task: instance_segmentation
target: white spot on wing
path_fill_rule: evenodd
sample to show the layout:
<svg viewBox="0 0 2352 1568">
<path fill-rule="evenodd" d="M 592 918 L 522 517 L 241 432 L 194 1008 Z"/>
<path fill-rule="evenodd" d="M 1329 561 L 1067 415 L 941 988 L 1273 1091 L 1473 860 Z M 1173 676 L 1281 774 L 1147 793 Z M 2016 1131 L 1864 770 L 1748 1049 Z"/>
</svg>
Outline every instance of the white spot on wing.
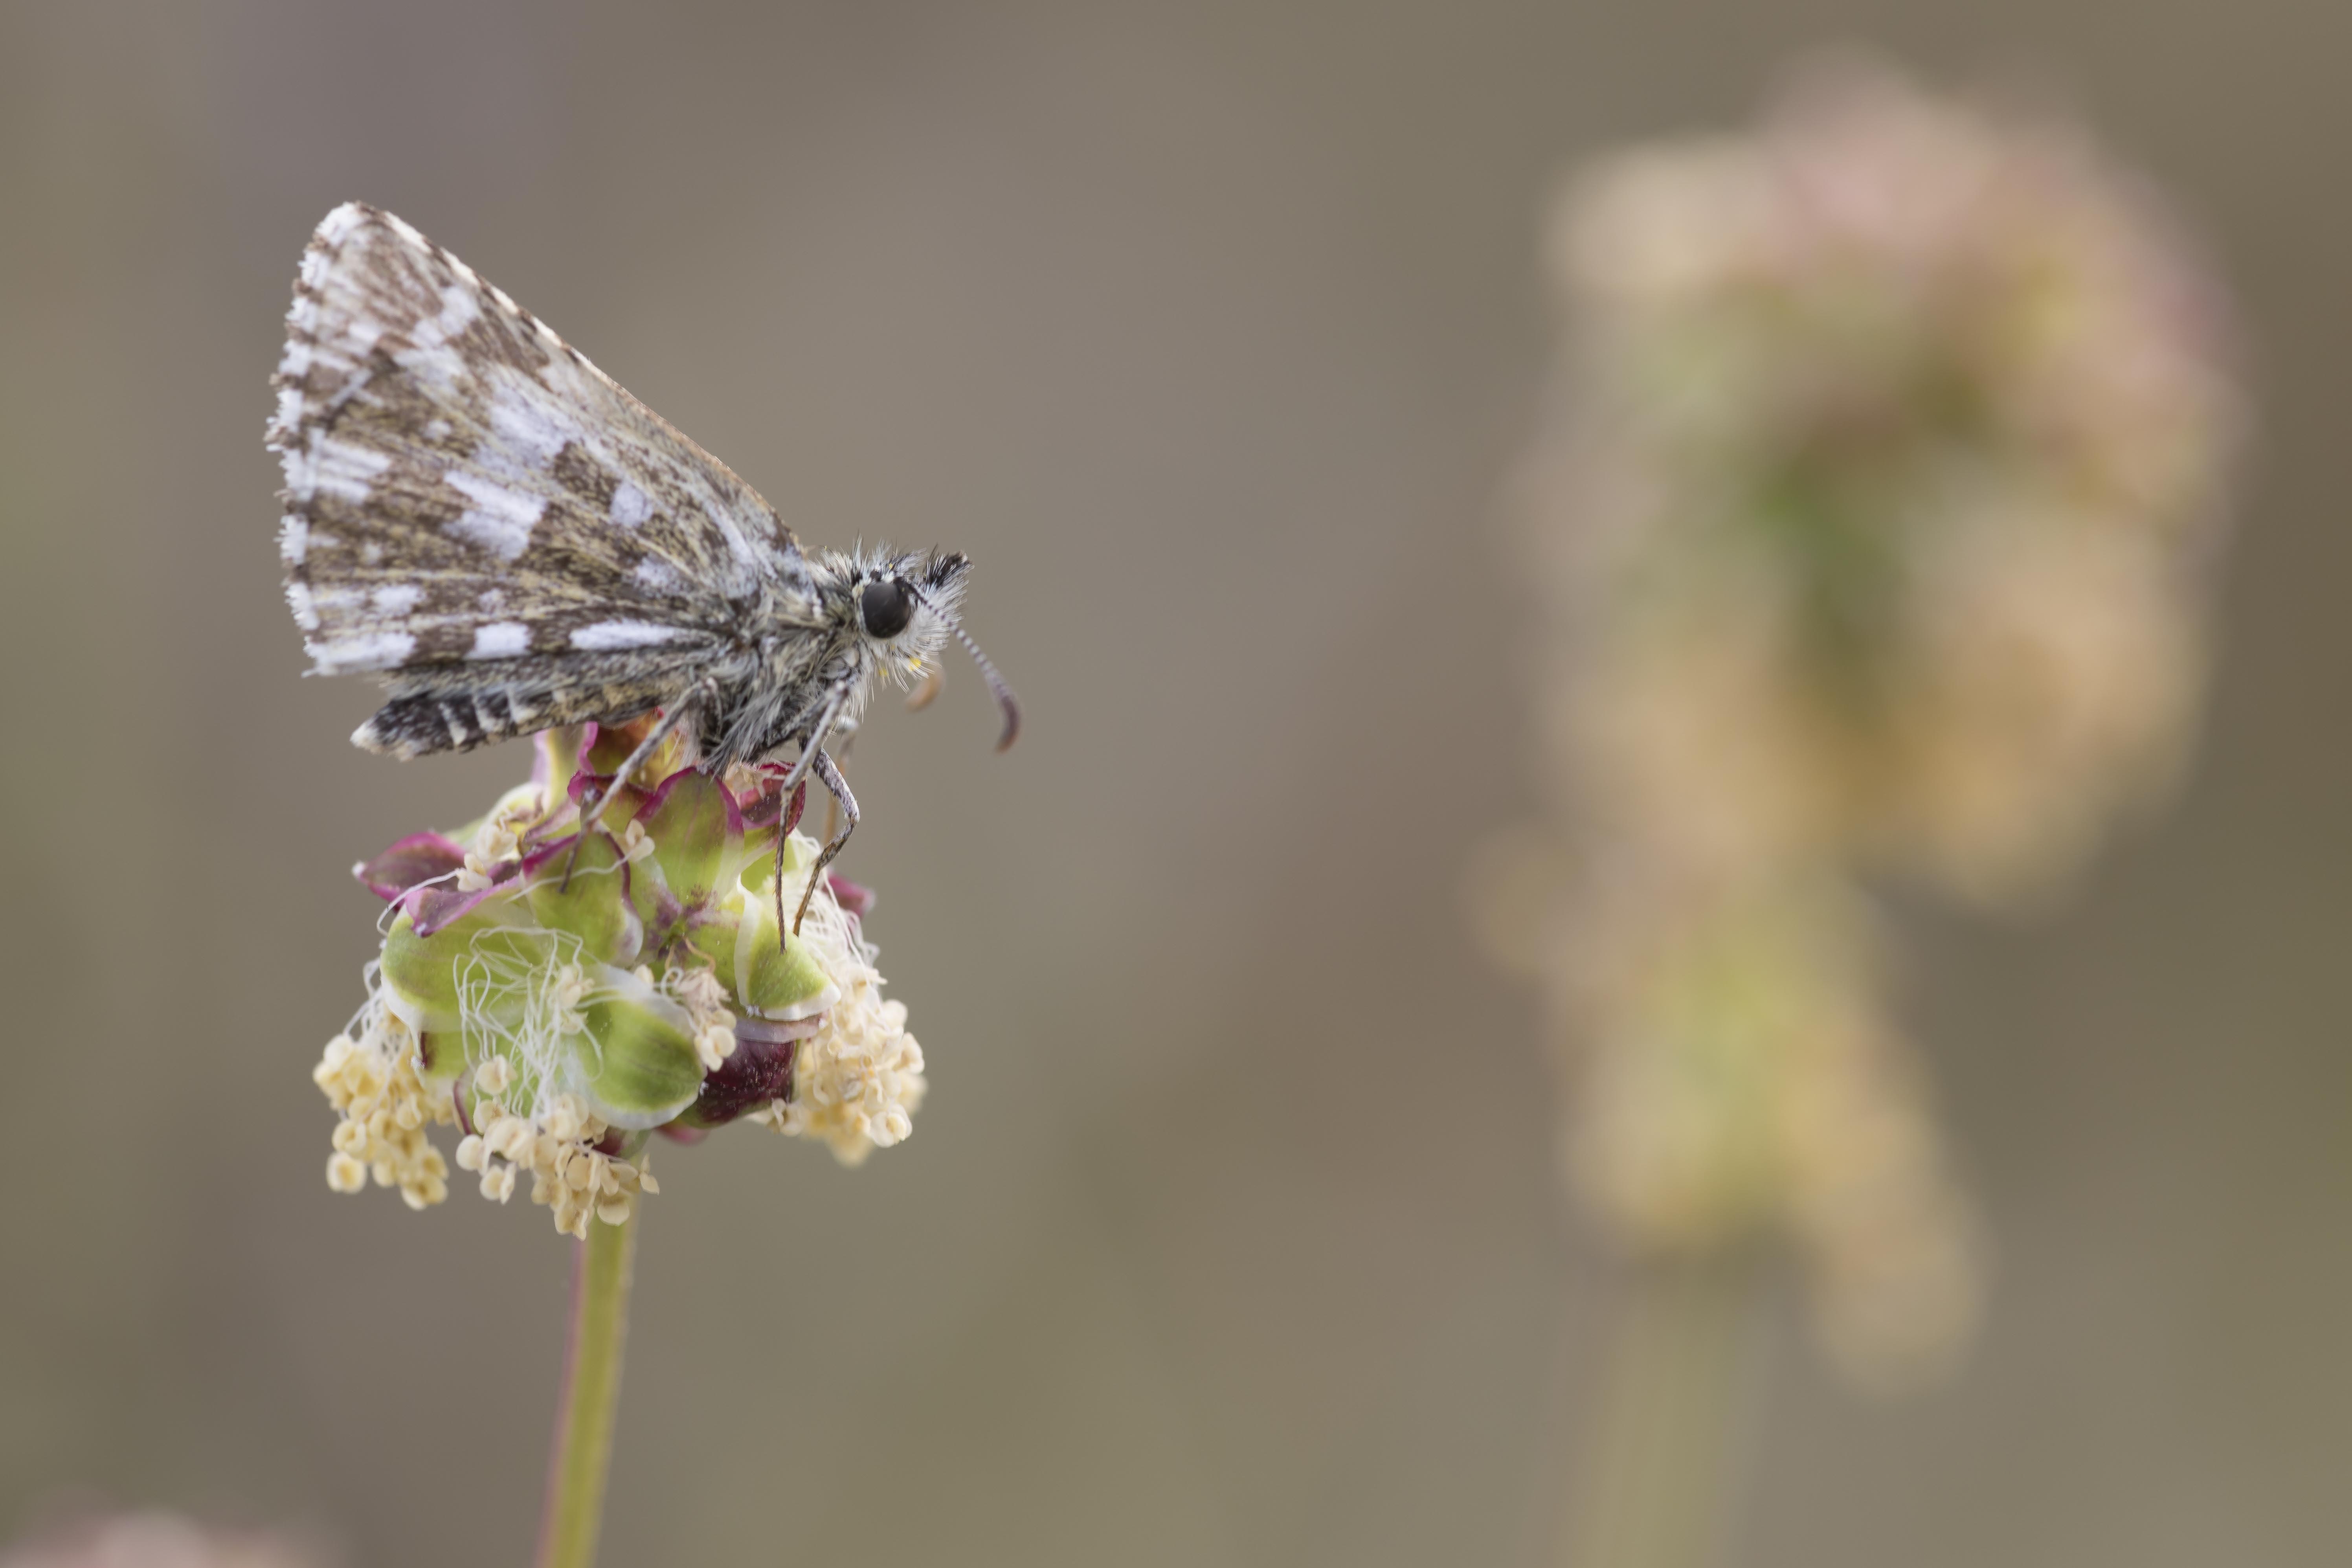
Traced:
<svg viewBox="0 0 2352 1568">
<path fill-rule="evenodd" d="M 408 632 L 386 631 L 310 641 L 306 645 L 318 672 L 327 674 L 395 667 L 405 660 L 415 646 L 415 637 Z"/>
<path fill-rule="evenodd" d="M 681 634 L 677 627 L 640 620 L 612 620 L 580 627 L 572 632 L 570 640 L 574 648 L 585 651 L 613 650 L 658 645 L 674 639 Z"/>
<path fill-rule="evenodd" d="M 284 588 L 290 610 L 299 628 L 306 632 L 314 632 L 319 628 L 320 620 L 312 603 L 310 590 L 307 584 L 289 581 Z"/>
<path fill-rule="evenodd" d="M 728 543 L 731 556 L 739 564 L 757 573 L 762 565 L 761 556 L 752 546 L 740 527 L 723 507 L 712 503 L 706 508 L 709 519 L 720 531 Z"/>
<path fill-rule="evenodd" d="M 572 412 L 543 394 L 534 396 L 521 395 L 518 389 L 533 385 L 529 381 L 500 384 L 491 403 L 489 419 L 496 455 L 528 469 L 548 469 L 566 444 L 576 441 L 587 446 L 584 431 Z M 487 463 L 494 460 L 491 451 L 479 454 Z"/>
<path fill-rule="evenodd" d="M 441 292 L 442 309 L 430 327 L 439 341 L 446 343 L 458 337 L 480 317 L 480 307 L 475 291 L 461 281 L 445 286 Z"/>
<path fill-rule="evenodd" d="M 656 557 L 649 557 L 639 562 L 631 574 L 637 584 L 650 593 L 665 595 L 684 595 L 690 586 L 684 575 L 668 563 Z"/>
<path fill-rule="evenodd" d="M 308 344 L 289 342 L 286 358 L 280 368 L 289 377 L 289 382 L 278 389 L 276 419 L 270 436 L 272 442 L 282 445 L 289 440 L 301 423 L 305 410 L 305 398 L 300 378 L 308 373 Z"/>
<path fill-rule="evenodd" d="M 499 483 L 459 470 L 451 470 L 446 480 L 476 504 L 446 526 L 451 535 L 496 553 L 502 561 L 514 561 L 529 548 L 531 533 L 545 510 L 545 499 L 512 490 Z"/>
<path fill-rule="evenodd" d="M 397 363 L 427 385 L 445 395 L 473 373 L 463 355 L 450 345 L 481 315 L 477 293 L 461 282 L 446 285 L 440 291 L 441 308 L 436 315 L 418 319 L 408 332 L 413 346 L 396 355 Z"/>
<path fill-rule="evenodd" d="M 398 584 L 375 588 L 369 595 L 370 609 L 377 615 L 387 616 L 405 615 L 424 598 L 424 589 L 413 584 Z"/>
<path fill-rule="evenodd" d="M 280 387 L 278 408 L 278 440 L 289 441 L 299 422 L 334 409 L 362 391 L 370 377 L 362 364 L 383 330 L 381 324 L 354 309 L 338 321 L 321 324 L 317 300 L 299 298 L 289 314 L 289 339 L 278 372 L 289 384 Z M 315 369 L 330 383 L 341 381 L 341 387 L 315 406 L 304 395 Z"/>
<path fill-rule="evenodd" d="M 610 505 L 611 521 L 624 529 L 633 530 L 639 527 L 652 516 L 653 507 L 650 498 L 639 487 L 624 479 L 614 490 Z"/>
<path fill-rule="evenodd" d="M 354 502 L 364 502 L 371 493 L 374 480 L 392 465 L 391 456 L 344 441 L 329 439 L 322 429 L 311 429 L 307 449 L 289 449 L 285 455 L 285 468 L 289 489 L 300 499 L 321 493 Z"/>
<path fill-rule="evenodd" d="M 298 514 L 289 513 L 281 519 L 280 551 L 282 563 L 289 568 L 301 565 L 305 562 L 309 540 L 309 527 L 306 520 Z"/>
<path fill-rule="evenodd" d="M 477 627 L 472 646 L 466 657 L 470 659 L 485 659 L 518 657 L 529 651 L 530 633 L 527 625 L 516 622 L 488 623 Z"/>
</svg>

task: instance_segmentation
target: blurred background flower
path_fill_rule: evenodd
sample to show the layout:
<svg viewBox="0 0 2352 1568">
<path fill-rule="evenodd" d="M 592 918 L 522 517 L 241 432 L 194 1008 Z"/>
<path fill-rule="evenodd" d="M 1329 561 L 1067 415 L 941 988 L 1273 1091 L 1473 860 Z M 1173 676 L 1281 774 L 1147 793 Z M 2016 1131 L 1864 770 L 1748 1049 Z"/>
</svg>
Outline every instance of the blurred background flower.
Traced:
<svg viewBox="0 0 2352 1568">
<path fill-rule="evenodd" d="M 1897 872 L 1977 904 L 2011 908 L 2061 886 L 2112 818 L 2173 779 L 2203 683 L 2208 567 L 2242 415 L 2219 295 L 2153 198 L 2064 120 L 1994 102 L 1934 97 L 1885 67 L 1850 57 L 1799 71 L 1753 132 L 1646 146 L 1597 161 L 1560 201 L 1549 258 L 1568 336 L 1555 423 L 1529 485 L 1522 544 L 1541 608 L 1537 699 L 1558 853 L 1513 839 L 1489 849 L 1486 924 L 1504 955 L 1542 983 L 1561 1059 L 1574 1185 L 1633 1252 L 1671 1269 L 1784 1238 L 1803 1255 L 1821 1341 L 1853 1378 L 1886 1387 L 1947 1369 L 1966 1342 L 1983 1291 L 1981 1236 L 1887 1000 L 1886 944 L 1869 889 Z M 1655 1546 L 1641 1525 L 1600 1524 L 1587 1559 L 1613 1564 L 1704 1560 Z M 1656 1476 L 1634 1476 L 1622 1494 L 1686 1517 L 1709 1506 Z M 1672 1422 L 1668 1391 L 1626 1387 L 1612 1425 Z"/>
<path fill-rule="evenodd" d="M 169 1512 L 149 1511 L 87 1518 L 45 1531 L 32 1539 L 0 1551 L 0 1568 L 321 1568 L 325 1561 L 309 1545 L 270 1532 L 213 1529 Z"/>
<path fill-rule="evenodd" d="M 2167 781 L 2201 684 L 2206 565 L 2241 414 L 2220 300 L 2168 220 L 2136 178 L 2109 165 L 2071 124 L 2046 114 L 1927 96 L 1884 69 L 1851 58 L 1802 71 L 1755 132 L 1649 147 L 1599 162 L 1560 204 L 1551 266 L 1571 338 L 1557 473 L 1543 484 L 1531 541 L 1554 626 L 1544 718 L 1561 795 L 1616 837 L 1646 837 L 1702 874 L 1733 875 L 1790 858 L 1898 867 L 1966 897 L 2010 901 L 2067 873 L 2115 807 Z"/>
<path fill-rule="evenodd" d="M 2202 682 L 2207 566 L 2241 412 L 2217 294 L 2151 197 L 2060 119 L 1925 94 L 1886 68 L 1849 58 L 1801 71 L 1755 132 L 1649 146 L 1598 162 L 1560 202 L 1550 256 L 1570 339 L 1558 423 L 1531 488 L 1524 538 L 1543 610 L 1538 697 L 1550 794 L 1575 858 L 1550 886 L 1505 867 L 1505 952 L 1544 979 L 1570 1058 L 1571 1149 L 1583 1189 L 1638 1247 L 1705 1247 L 1782 1230 L 1811 1249 L 1830 1347 L 1865 1377 L 1944 1359 L 1974 1314 L 1969 1224 L 1884 1005 L 1855 878 L 1895 868 L 1972 900 L 2010 905 L 2063 879 L 2115 810 L 2170 780 Z"/>
</svg>

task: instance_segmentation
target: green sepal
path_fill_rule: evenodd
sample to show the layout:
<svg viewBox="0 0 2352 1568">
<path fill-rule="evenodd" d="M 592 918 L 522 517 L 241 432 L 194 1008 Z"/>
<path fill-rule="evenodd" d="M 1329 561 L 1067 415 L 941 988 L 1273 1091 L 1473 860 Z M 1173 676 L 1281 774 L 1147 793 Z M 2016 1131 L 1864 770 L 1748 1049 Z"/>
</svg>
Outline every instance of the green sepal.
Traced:
<svg viewBox="0 0 2352 1568">
<path fill-rule="evenodd" d="M 634 1131 L 656 1127 L 673 1119 L 695 1100 L 700 1090 L 703 1070 L 694 1042 L 692 1018 L 686 1009 L 628 971 L 606 966 L 596 974 L 597 998 L 582 1009 L 585 1032 L 572 1037 L 564 1075 L 566 1085 L 585 1099 L 596 1114 L 611 1126 Z"/>
<path fill-rule="evenodd" d="M 571 781 L 577 770 L 583 733 L 580 726 L 569 725 L 542 730 L 534 738 L 536 759 L 533 775 L 543 779 L 547 800 L 555 813 L 569 808 Z"/>
<path fill-rule="evenodd" d="M 429 1084 L 446 1084 L 457 1078 L 468 1066 L 465 1039 L 459 1032 L 452 1031 L 425 1031 L 418 1035 L 415 1067 L 421 1079 Z"/>
<path fill-rule="evenodd" d="M 688 770 L 665 782 L 656 805 L 638 818 L 655 843 L 654 858 L 673 898 L 689 908 L 707 902 L 721 883 L 726 868 L 740 847 L 741 834 L 740 816 L 721 784 L 698 770 Z"/>
<path fill-rule="evenodd" d="M 742 910 L 734 930 L 734 950 L 724 979 L 731 979 L 737 1000 L 748 1011 L 772 1020 L 793 1021 L 820 1013 L 838 1000 L 839 993 L 816 960 L 807 941 L 796 936 L 780 944 L 773 905 L 774 883 L 764 878 L 761 886 L 742 896 Z M 797 900 L 799 868 L 794 856 L 788 858 L 785 887 Z M 799 849 L 801 841 L 795 838 L 791 848 Z"/>
<path fill-rule="evenodd" d="M 525 963 L 536 962 L 545 941 L 526 929 L 510 925 L 514 902 L 509 896 L 493 896 L 460 919 L 425 937 L 416 935 L 409 911 L 399 912 L 385 937 L 382 952 L 381 974 L 392 1007 L 413 1029 L 420 1033 L 453 1033 L 459 1030 L 458 974 L 467 957 L 478 952 L 509 957 Z"/>
<path fill-rule="evenodd" d="M 741 900 L 740 895 L 688 925 L 683 933 L 684 942 L 709 963 L 718 980 L 730 995 L 737 995 L 736 973 L 737 927 L 739 917 L 731 906 Z"/>
<path fill-rule="evenodd" d="M 746 830 L 735 872 L 735 881 L 746 893 L 772 900 L 772 878 L 775 868 L 777 823 L 771 822 L 761 826 Z M 796 832 L 787 839 L 783 853 L 783 873 L 788 877 L 807 862 L 814 851 L 814 843 Z"/>
<path fill-rule="evenodd" d="M 644 924 L 625 892 L 630 872 L 611 837 L 600 831 L 589 833 L 565 886 L 564 867 L 570 849 L 553 855 L 530 877 L 525 898 L 533 918 L 543 927 L 567 931 L 582 939 L 585 956 L 600 963 L 625 965 L 635 963 L 642 945 Z"/>
</svg>

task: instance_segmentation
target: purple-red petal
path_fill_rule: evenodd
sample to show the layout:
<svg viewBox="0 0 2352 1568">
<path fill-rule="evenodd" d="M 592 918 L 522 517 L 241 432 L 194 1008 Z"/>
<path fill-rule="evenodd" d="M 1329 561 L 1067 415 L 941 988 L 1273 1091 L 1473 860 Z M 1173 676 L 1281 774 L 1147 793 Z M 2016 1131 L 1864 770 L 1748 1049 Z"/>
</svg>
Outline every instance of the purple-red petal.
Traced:
<svg viewBox="0 0 2352 1568">
<path fill-rule="evenodd" d="M 395 901 L 415 887 L 448 876 L 462 868 L 466 853 L 460 846 L 441 835 L 428 832 L 411 835 L 394 843 L 372 859 L 354 867 L 354 874 L 364 886 L 387 901 Z"/>
<path fill-rule="evenodd" d="M 790 1096 L 796 1040 L 746 1038 L 739 1028 L 737 1048 L 717 1068 L 705 1075 L 698 1098 L 678 1120 L 690 1126 L 713 1127 L 728 1123 L 762 1104 Z"/>
<path fill-rule="evenodd" d="M 829 887 L 840 907 L 852 917 L 862 921 L 870 910 L 875 901 L 875 893 L 871 889 L 830 872 L 827 879 Z"/>
<path fill-rule="evenodd" d="M 774 839 L 769 836 L 789 835 L 800 824 L 806 804 L 808 784 L 804 779 L 786 795 L 779 788 L 790 770 L 782 764 L 760 763 L 750 787 L 736 795 L 744 837 L 764 841 L 756 851 L 761 856 L 774 854 Z"/>
<path fill-rule="evenodd" d="M 503 890 L 500 886 L 495 885 L 467 892 L 446 885 L 419 886 L 404 896 L 403 904 L 418 938 L 429 938 L 463 918 L 489 897 Z"/>
</svg>

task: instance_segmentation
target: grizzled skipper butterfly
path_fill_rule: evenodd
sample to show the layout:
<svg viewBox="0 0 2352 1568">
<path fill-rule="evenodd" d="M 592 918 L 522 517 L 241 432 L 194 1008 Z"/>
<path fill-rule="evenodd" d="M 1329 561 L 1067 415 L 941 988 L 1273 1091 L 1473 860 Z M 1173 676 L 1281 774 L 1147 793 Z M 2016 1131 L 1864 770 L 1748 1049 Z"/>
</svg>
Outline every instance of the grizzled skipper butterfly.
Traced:
<svg viewBox="0 0 2352 1568">
<path fill-rule="evenodd" d="M 957 620 L 970 562 L 961 553 L 804 551 L 773 509 L 733 472 L 628 394 L 509 297 L 394 215 L 350 203 L 330 213 L 310 239 L 295 288 L 268 444 L 283 460 L 285 592 L 317 674 L 373 673 L 390 697 L 352 739 L 360 747 L 404 758 L 476 746 L 560 725 L 662 714 L 604 795 L 583 803 L 582 830 L 673 731 L 683 731 L 708 773 L 795 752 L 782 787 L 787 795 L 812 774 L 839 802 L 844 825 L 814 867 L 793 931 L 823 871 L 857 826 L 859 810 L 826 745 L 853 732 L 884 677 L 905 686 L 930 674 L 949 636 L 970 652 L 1003 712 L 999 750 L 1013 742 L 1021 720 L 1013 694 Z"/>
</svg>

